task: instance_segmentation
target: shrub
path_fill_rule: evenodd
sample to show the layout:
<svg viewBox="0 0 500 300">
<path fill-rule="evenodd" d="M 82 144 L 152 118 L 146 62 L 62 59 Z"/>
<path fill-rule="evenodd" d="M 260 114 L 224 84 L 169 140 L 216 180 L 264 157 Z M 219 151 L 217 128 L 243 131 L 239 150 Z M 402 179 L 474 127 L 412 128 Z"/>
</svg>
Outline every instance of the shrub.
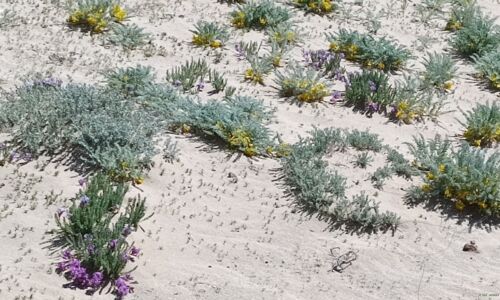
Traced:
<svg viewBox="0 0 500 300">
<path fill-rule="evenodd" d="M 128 15 L 125 9 L 121 6 L 117 0 L 75 0 L 71 9 L 71 13 L 68 19 L 68 23 L 72 26 L 78 26 L 95 33 L 100 33 L 108 29 L 110 24 L 114 22 L 119 23 L 125 21 Z"/>
<path fill-rule="evenodd" d="M 410 149 L 415 158 L 416 164 L 420 166 L 423 172 L 422 176 L 424 183 L 421 187 L 412 189 L 407 196 L 410 200 L 425 201 L 436 201 L 443 207 L 453 207 L 459 211 L 466 211 L 493 216 L 500 216 L 500 153 L 493 153 L 487 156 L 484 151 L 474 149 L 464 143 L 456 150 L 451 149 L 449 141 L 437 137 L 433 140 L 426 141 L 421 137 L 415 139 L 414 143 L 410 145 Z"/>
<path fill-rule="evenodd" d="M 259 2 L 255 2 L 251 1 L 238 6 L 237 10 L 233 11 L 231 14 L 232 19 L 231 22 L 233 26 L 240 29 L 244 28 L 261 30 L 266 28 L 278 26 L 277 25 L 288 21 L 292 17 L 290 12 L 287 9 L 277 5 L 272 1 L 268 0 L 264 0 Z"/>
<path fill-rule="evenodd" d="M 423 82 L 424 86 L 432 86 L 441 90 L 448 91 L 452 91 L 454 88 L 454 83 L 452 80 L 455 76 L 457 69 L 455 63 L 451 57 L 445 54 L 429 53 L 427 57 L 424 60 L 424 64 L 425 70 L 423 74 Z"/>
<path fill-rule="evenodd" d="M 135 198 L 129 201 L 124 211 L 119 214 L 128 187 L 123 183 L 119 184 L 112 183 L 110 179 L 105 176 L 98 174 L 90 180 L 84 191 L 80 192 L 69 209 L 63 208 L 59 209 L 56 215 L 56 221 L 58 228 L 56 239 L 56 245 L 65 248 L 62 261 L 58 263 L 56 271 L 63 274 L 71 281 L 70 286 L 88 290 L 91 294 L 109 283 L 113 285 L 115 294 L 120 298 L 132 292 L 130 271 L 124 271 L 129 261 L 134 261 L 140 253 L 139 249 L 127 241 L 128 235 L 139 228 L 139 223 L 145 219 L 145 199 Z"/>
<path fill-rule="evenodd" d="M 315 102 L 322 101 L 324 97 L 330 94 L 326 84 L 321 78 L 320 74 L 314 70 L 310 69 L 305 69 L 298 67 L 289 68 L 285 73 L 276 72 L 276 82 L 278 86 L 279 94 L 282 97 L 292 98 L 300 102 Z"/>
<path fill-rule="evenodd" d="M 449 31 L 457 31 L 465 27 L 467 27 L 476 19 L 482 17 L 480 9 L 475 2 L 463 5 L 454 5 L 452 8 L 451 15 L 448 21 L 447 21 L 445 29 Z"/>
<path fill-rule="evenodd" d="M 403 47 L 398 45 L 392 41 L 385 38 L 376 39 L 370 35 L 360 33 L 356 31 L 351 31 L 344 29 L 340 29 L 338 33 L 332 34 L 326 34 L 330 44 L 330 51 L 338 53 L 343 53 L 348 60 L 358 61 L 368 68 L 376 68 L 380 70 L 387 71 L 399 70 L 410 57 L 410 52 Z"/>
<path fill-rule="evenodd" d="M 361 153 L 356 155 L 355 165 L 363 169 L 370 165 L 370 164 L 373 160 L 373 159 L 369 154 L 368 152 L 363 152 Z"/>
<path fill-rule="evenodd" d="M 345 196 L 346 179 L 334 171 L 330 171 L 322 157 L 330 150 L 342 151 L 349 146 L 350 132 L 342 130 L 330 128 L 322 130 L 315 129 L 312 133 L 310 138 L 302 139 L 296 144 L 292 146 L 291 154 L 282 160 L 282 170 L 285 182 L 294 196 L 298 206 L 310 213 L 320 213 L 323 217 L 327 217 L 340 226 L 353 227 L 361 230 L 374 231 L 381 229 L 396 229 L 400 218 L 389 212 L 378 212 L 378 205 L 363 194 L 355 196 L 350 200 Z"/>
<path fill-rule="evenodd" d="M 269 28 L 267 31 L 268 36 L 271 43 L 275 43 L 281 47 L 281 48 L 285 48 L 294 45 L 298 44 L 301 40 L 301 35 L 298 31 L 293 25 L 288 22 L 285 22 Z"/>
<path fill-rule="evenodd" d="M 36 83 L 23 86 L 8 95 L 9 105 L 5 108 L 6 116 L 4 126 L 10 127 L 17 146 L 27 150 L 36 155 L 43 154 L 71 153 L 77 166 L 83 164 L 83 168 L 97 168 L 116 175 L 117 179 L 130 180 L 137 179 L 142 170 L 150 165 L 154 147 L 153 138 L 158 129 L 158 124 L 142 112 L 135 109 L 133 104 L 120 93 L 104 88 L 81 85 L 74 85 L 58 86 Z"/>
<path fill-rule="evenodd" d="M 260 155 L 266 155 L 269 146 L 273 146 L 269 131 L 265 126 L 273 115 L 261 102 L 250 97 L 240 96 L 235 96 L 222 101 L 212 101 L 205 104 L 190 101 L 184 105 L 185 109 L 180 112 L 173 114 L 171 124 L 185 133 L 192 132 L 207 137 L 213 137 L 223 141 L 233 150 L 239 151 L 249 157 Z"/>
<path fill-rule="evenodd" d="M 199 21 L 195 26 L 195 30 L 190 31 L 193 33 L 192 42 L 195 46 L 208 47 L 215 48 L 219 48 L 223 47 L 229 38 L 229 34 L 227 30 L 223 27 L 213 22 Z"/>
<path fill-rule="evenodd" d="M 221 74 L 215 70 L 210 69 L 206 61 L 201 59 L 188 61 L 182 65 L 167 71 L 166 76 L 167 82 L 177 87 L 181 87 L 184 92 L 188 92 L 196 93 L 202 91 L 205 87 L 205 83 L 209 82 L 214 89 L 209 93 L 217 93 L 222 91 L 226 88 L 227 82 Z"/>
<path fill-rule="evenodd" d="M 480 76 L 488 81 L 491 88 L 498 90 L 500 90 L 500 48 L 489 52 L 481 56 L 474 55 L 473 59 L 475 63 L 475 66 L 478 71 Z"/>
<path fill-rule="evenodd" d="M 495 103 L 483 105 L 479 104 L 473 110 L 466 113 L 463 113 L 466 119 L 466 123 L 462 124 L 466 129 L 463 135 L 467 142 L 472 145 L 478 147 L 489 147 L 496 143 L 500 142 L 500 105 Z"/>
<path fill-rule="evenodd" d="M 331 0 L 291 0 L 290 3 L 295 6 L 308 12 L 309 12 L 321 15 L 332 13 L 334 9 L 334 5 Z"/>
<path fill-rule="evenodd" d="M 143 31 L 144 30 L 135 24 L 129 25 L 117 24 L 111 27 L 111 35 L 109 36 L 109 40 L 112 44 L 121 46 L 127 50 L 134 50 L 146 44 L 151 38 L 151 36 Z"/>
<path fill-rule="evenodd" d="M 473 55 L 483 55 L 490 51 L 494 50 L 499 46 L 500 40 L 500 31 L 494 20 L 486 17 L 479 17 L 472 20 L 469 24 L 458 31 L 453 38 L 451 42 L 452 47 L 460 54 L 467 57 L 471 57 Z"/>
<path fill-rule="evenodd" d="M 150 67 L 141 66 L 140 64 L 135 67 L 120 68 L 109 71 L 105 73 L 106 83 L 109 88 L 113 90 L 122 92 L 125 96 L 130 97 L 134 97 L 138 96 L 143 89 L 154 81 L 154 76 Z"/>
</svg>

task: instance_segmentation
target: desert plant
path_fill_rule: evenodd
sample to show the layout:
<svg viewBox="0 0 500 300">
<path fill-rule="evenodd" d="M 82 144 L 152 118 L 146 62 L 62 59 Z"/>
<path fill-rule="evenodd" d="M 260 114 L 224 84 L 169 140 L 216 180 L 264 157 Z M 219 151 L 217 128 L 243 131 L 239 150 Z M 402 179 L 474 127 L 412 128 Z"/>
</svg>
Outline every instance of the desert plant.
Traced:
<svg viewBox="0 0 500 300">
<path fill-rule="evenodd" d="M 141 90 L 146 86 L 154 81 L 154 74 L 152 74 L 152 69 L 149 67 L 138 65 L 135 67 L 131 67 L 114 69 L 109 71 L 105 73 L 106 83 L 108 87 L 114 90 L 122 92 L 125 96 L 130 97 L 134 97 L 138 96 Z"/>
<path fill-rule="evenodd" d="M 229 38 L 229 33 L 224 27 L 212 22 L 200 21 L 195 25 L 195 30 L 190 31 L 193 33 L 192 42 L 195 46 L 218 48 L 223 47 Z"/>
<path fill-rule="evenodd" d="M 292 16 L 290 12 L 287 9 L 275 4 L 273 1 L 268 0 L 264 0 L 259 2 L 250 1 L 238 6 L 236 10 L 231 13 L 232 18 L 231 22 L 233 26 L 239 29 L 247 28 L 260 30 L 265 28 L 274 27 L 282 23 L 289 21 Z"/>
<path fill-rule="evenodd" d="M 432 86 L 437 88 L 441 90 L 450 91 L 454 90 L 454 84 L 453 79 L 455 76 L 457 69 L 455 63 L 451 57 L 445 54 L 429 53 L 425 59 L 423 64 L 426 70 L 423 73 L 423 84 L 426 86 Z"/>
<path fill-rule="evenodd" d="M 108 39 L 112 44 L 121 46 L 125 49 L 130 50 L 134 50 L 146 44 L 151 37 L 150 35 L 144 32 L 144 30 L 135 24 L 128 25 L 120 24 L 115 25 L 111 26 L 111 33 Z"/>
<path fill-rule="evenodd" d="M 63 253 L 63 260 L 57 264 L 57 272 L 62 273 L 71 281 L 70 286 L 87 290 L 92 293 L 111 282 L 118 297 L 122 297 L 132 292 L 130 271 L 124 271 L 129 261 L 134 261 L 141 251 L 126 240 L 128 235 L 139 228 L 139 223 L 146 218 L 144 199 L 136 198 L 129 201 L 124 211 L 118 214 L 127 190 L 127 185 L 113 183 L 109 178 L 101 174 L 97 174 L 87 183 L 82 183 L 85 187 L 74 200 L 72 206 L 68 208 L 60 208 L 56 214 L 56 223 L 58 227 L 55 239 L 56 245 L 66 249 Z"/>
<path fill-rule="evenodd" d="M 293 25 L 288 22 L 284 22 L 286 23 L 281 23 L 269 28 L 267 31 L 268 36 L 271 43 L 276 43 L 282 48 L 290 46 L 295 45 L 301 42 L 301 35 L 299 31 Z"/>
<path fill-rule="evenodd" d="M 479 76 L 487 80 L 491 88 L 498 90 L 500 90 L 500 48 L 496 48 L 498 49 L 485 53 L 484 55 L 480 56 L 475 55 L 472 57 L 475 63 L 475 66 L 479 73 Z"/>
<path fill-rule="evenodd" d="M 496 143 L 500 142 L 500 105 L 495 103 L 491 104 L 489 103 L 485 105 L 479 104 L 469 112 L 463 112 L 466 122 L 462 124 L 466 129 L 463 135 L 467 142 L 472 145 L 478 147 L 489 147 Z"/>
<path fill-rule="evenodd" d="M 373 159 L 368 152 L 364 152 L 357 154 L 354 161 L 355 165 L 363 169 L 370 165 L 370 164 L 373 160 Z"/>
<path fill-rule="evenodd" d="M 340 29 L 337 33 L 331 34 L 327 34 L 327 38 L 330 44 L 330 51 L 338 53 L 343 53 L 348 60 L 358 61 L 368 68 L 376 68 L 385 71 L 391 71 L 398 70 L 403 67 L 405 62 L 410 58 L 410 51 L 392 41 L 385 38 L 375 38 L 370 35 L 360 33 L 356 31 L 351 31 L 344 29 Z"/>
<path fill-rule="evenodd" d="M 415 157 L 416 163 L 422 167 L 423 171 L 422 177 L 424 184 L 420 187 L 416 187 L 408 193 L 407 198 L 413 201 L 437 201 L 443 207 L 453 207 L 460 212 L 469 210 L 476 213 L 496 216 L 500 215 L 500 153 L 494 153 L 487 155 L 484 151 L 471 148 L 468 144 L 463 144 L 456 150 L 451 149 L 449 141 L 437 137 L 433 140 L 426 141 L 421 137 L 416 139 L 410 150 Z"/>
<path fill-rule="evenodd" d="M 315 102 L 322 101 L 324 97 L 330 94 L 330 93 L 326 84 L 321 78 L 320 74 L 316 71 L 311 69 L 305 69 L 298 67 L 291 67 L 283 73 L 279 72 L 276 73 L 276 84 L 278 85 L 279 95 L 282 97 L 292 98 L 300 102 Z"/>
<path fill-rule="evenodd" d="M 67 22 L 72 26 L 78 26 L 95 33 L 100 33 L 108 29 L 111 23 L 120 23 L 126 20 L 128 13 L 120 4 L 119 0 L 77 0 L 72 2 L 71 12 Z"/>
<path fill-rule="evenodd" d="M 475 1 L 470 3 L 458 4 L 452 6 L 451 14 L 446 24 L 445 29 L 449 31 L 457 31 L 463 28 L 468 26 L 476 19 L 482 16 L 480 9 L 477 5 Z"/>
<path fill-rule="evenodd" d="M 337 129 L 328 128 L 323 130 L 316 129 L 312 132 L 310 138 L 302 139 L 292 146 L 291 154 L 282 160 L 284 180 L 290 191 L 294 195 L 297 206 L 310 213 L 319 213 L 324 217 L 328 217 L 334 223 L 340 226 L 353 227 L 361 230 L 374 231 L 381 229 L 396 229 L 399 219 L 395 214 L 388 212 L 382 213 L 378 211 L 378 204 L 370 200 L 363 194 L 348 199 L 345 193 L 346 185 L 346 179 L 334 171 L 328 170 L 326 162 L 321 159 L 328 151 L 343 150 L 348 144 L 349 132 Z"/>
<path fill-rule="evenodd" d="M 487 17 L 476 17 L 467 26 L 460 29 L 451 40 L 451 45 L 459 54 L 469 58 L 473 55 L 483 55 L 490 51 L 496 50 L 500 43 L 500 29 L 495 23 L 494 19 Z"/>
<path fill-rule="evenodd" d="M 305 11 L 321 15 L 332 13 L 334 9 L 334 5 L 331 0 L 291 0 L 290 3 L 291 4 Z"/>
</svg>

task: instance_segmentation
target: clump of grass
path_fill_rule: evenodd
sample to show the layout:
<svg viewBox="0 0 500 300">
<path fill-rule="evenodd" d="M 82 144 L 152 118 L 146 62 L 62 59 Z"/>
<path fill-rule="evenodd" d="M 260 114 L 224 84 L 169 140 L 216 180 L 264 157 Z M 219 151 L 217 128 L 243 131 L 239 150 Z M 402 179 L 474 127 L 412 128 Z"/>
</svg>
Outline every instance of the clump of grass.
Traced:
<svg viewBox="0 0 500 300">
<path fill-rule="evenodd" d="M 479 76 L 483 78 L 488 82 L 490 87 L 496 90 L 500 90 L 500 48 L 489 52 L 481 56 L 476 55 L 472 57 L 475 63 L 475 66 L 479 73 Z"/>
<path fill-rule="evenodd" d="M 243 28 L 260 30 L 276 26 L 283 23 L 287 22 L 291 19 L 292 15 L 287 9 L 275 4 L 275 1 L 266 0 L 258 2 L 251 1 L 238 6 L 236 10 L 231 13 L 232 18 L 231 22 L 233 26 L 239 29 L 243 29 Z"/>
<path fill-rule="evenodd" d="M 73 2 L 68 22 L 72 26 L 77 26 L 95 33 L 101 33 L 107 30 L 112 23 L 121 23 L 127 19 L 128 15 L 127 11 L 123 8 L 117 0 L 77 0 Z"/>
<path fill-rule="evenodd" d="M 116 24 L 111 27 L 111 33 L 108 39 L 112 44 L 121 46 L 125 49 L 130 50 L 134 50 L 146 44 L 150 41 L 151 37 L 149 34 L 144 32 L 144 30 L 135 24 L 128 25 L 120 24 Z"/>
<path fill-rule="evenodd" d="M 486 105 L 478 104 L 475 108 L 470 111 L 463 113 L 466 119 L 465 124 L 462 124 L 466 129 L 463 136 L 468 143 L 477 147 L 489 147 L 500 141 L 500 107 L 497 103 L 489 104 Z"/>
<path fill-rule="evenodd" d="M 335 171 L 331 171 L 327 168 L 327 164 L 322 158 L 328 151 L 345 149 L 349 144 L 348 140 L 349 132 L 337 129 L 330 128 L 322 130 L 317 129 L 312 132 L 310 138 L 302 139 L 296 144 L 292 146 L 292 151 L 290 155 L 282 160 L 283 171 L 285 183 L 294 195 L 297 206 L 310 213 L 320 213 L 322 217 L 328 217 L 335 225 L 367 231 L 373 231 L 391 229 L 395 229 L 399 222 L 399 217 L 390 212 L 379 212 L 377 203 L 370 199 L 364 194 L 358 195 L 349 200 L 345 193 L 347 180 Z"/>
<path fill-rule="evenodd" d="M 356 155 L 355 160 L 354 162 L 356 166 L 364 169 L 368 167 L 373 160 L 373 159 L 368 152 L 363 152 Z"/>
<path fill-rule="evenodd" d="M 452 58 L 448 55 L 444 54 L 433 53 L 429 53 L 427 57 L 424 60 L 424 64 L 425 70 L 423 74 L 423 82 L 424 86 L 431 86 L 436 88 L 440 90 L 448 91 L 452 91 L 454 88 L 454 84 L 453 80 L 457 71 L 456 65 Z"/>
<path fill-rule="evenodd" d="M 196 93 L 201 91 L 206 87 L 206 83 L 211 83 L 213 90 L 209 92 L 210 94 L 218 93 L 226 89 L 227 81 L 222 74 L 215 70 L 211 69 L 206 61 L 202 59 L 188 61 L 184 64 L 167 71 L 166 76 L 167 82 L 176 87 L 181 87 L 184 92 L 189 92 Z"/>
<path fill-rule="evenodd" d="M 332 13 L 334 9 L 334 5 L 331 0 L 291 0 L 290 3 L 291 4 L 307 12 L 309 12 L 321 15 Z"/>
<path fill-rule="evenodd" d="M 388 76 L 384 73 L 372 70 L 348 74 L 348 81 L 346 85 L 345 98 L 345 105 L 355 109 L 370 116 L 374 113 L 383 112 L 387 112 L 388 106 L 394 103 L 396 98 L 396 91 L 390 86 Z"/>
<path fill-rule="evenodd" d="M 261 53 L 262 43 L 253 42 L 247 43 L 241 42 L 236 47 L 239 57 L 246 60 L 250 64 L 250 68 L 246 69 L 244 75 L 244 80 L 257 84 L 264 85 L 264 78 L 275 68 L 280 66 L 281 60 L 285 49 L 280 48 L 277 44 L 273 43 L 271 49 L 266 53 Z"/>
<path fill-rule="evenodd" d="M 457 31 L 451 42 L 452 47 L 460 54 L 468 58 L 474 55 L 479 55 L 481 56 L 496 49 L 500 43 L 500 30 L 493 19 L 481 16 L 474 19 L 466 26 Z"/>
<path fill-rule="evenodd" d="M 276 73 L 276 83 L 278 87 L 280 97 L 292 98 L 300 102 L 306 102 L 306 103 L 322 101 L 324 97 L 328 96 L 330 93 L 326 84 L 322 79 L 320 74 L 316 71 L 311 69 L 306 69 L 298 67 L 291 67 L 283 73 L 279 72 Z"/>
<path fill-rule="evenodd" d="M 357 61 L 361 63 L 366 67 L 370 68 L 374 68 L 385 71 L 393 71 L 401 69 L 410 57 L 410 51 L 392 41 L 385 38 L 375 38 L 370 35 L 344 29 L 340 29 L 338 33 L 331 34 L 327 34 L 327 38 L 330 44 L 330 51 L 338 53 L 343 53 L 348 60 Z"/>
<path fill-rule="evenodd" d="M 193 33 L 192 42 L 195 46 L 216 48 L 220 48 L 224 46 L 229 38 L 229 32 L 224 27 L 217 24 L 213 22 L 199 21 L 195 26 L 195 30 L 190 31 Z"/>
<path fill-rule="evenodd" d="M 121 298 L 126 295 L 133 292 L 131 271 L 124 271 L 129 262 L 134 262 L 140 254 L 140 250 L 127 240 L 128 236 L 139 228 L 139 223 L 146 218 L 145 199 L 135 198 L 129 201 L 124 210 L 120 212 L 127 189 L 126 184 L 113 183 L 108 177 L 98 174 L 87 183 L 82 182 L 84 190 L 79 193 L 70 208 L 60 208 L 56 215 L 57 231 L 55 239 L 55 246 L 64 248 L 62 261 L 57 264 L 57 272 L 63 274 L 70 280 L 70 287 L 84 289 L 91 294 L 111 283 L 115 294 Z"/>
<path fill-rule="evenodd" d="M 408 200 L 424 202 L 435 201 L 445 208 L 454 208 L 459 212 L 467 212 L 496 217 L 500 216 L 500 153 L 494 153 L 487 155 L 484 151 L 471 148 L 468 144 L 463 144 L 456 150 L 451 149 L 450 142 L 439 137 L 427 141 L 422 137 L 414 138 L 414 143 L 410 145 L 410 149 L 415 159 L 415 163 L 421 167 L 424 184 L 420 187 L 414 187 L 407 195 Z"/>
<path fill-rule="evenodd" d="M 272 27 L 267 30 L 267 33 L 269 37 L 269 41 L 278 45 L 282 48 L 290 47 L 297 44 L 301 42 L 301 35 L 298 31 L 293 25 L 288 22 L 284 22 Z"/>
<path fill-rule="evenodd" d="M 453 5 L 450 17 L 447 22 L 445 29 L 449 31 L 457 31 L 463 28 L 468 26 L 476 19 L 482 16 L 480 9 L 477 5 L 475 1 L 471 2 L 473 3 L 468 3 Z"/>
</svg>

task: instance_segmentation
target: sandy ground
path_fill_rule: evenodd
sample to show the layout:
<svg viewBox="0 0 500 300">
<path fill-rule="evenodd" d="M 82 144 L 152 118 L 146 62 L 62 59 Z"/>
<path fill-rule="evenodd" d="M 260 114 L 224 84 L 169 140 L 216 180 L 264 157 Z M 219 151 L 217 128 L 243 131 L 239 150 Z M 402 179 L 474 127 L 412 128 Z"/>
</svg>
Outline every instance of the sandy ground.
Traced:
<svg viewBox="0 0 500 300">
<path fill-rule="evenodd" d="M 413 183 L 397 178 L 389 181 L 376 198 L 383 208 L 399 213 L 403 222 L 395 234 L 351 235 L 338 230 L 332 231 L 324 221 L 303 215 L 293 209 L 276 172 L 280 162 L 272 159 L 248 159 L 220 151 L 208 150 L 205 143 L 192 138 L 174 136 L 181 151 L 177 162 L 163 164 L 158 156 L 156 167 L 151 170 L 140 190 L 132 187 L 130 193 L 147 197 L 149 210 L 155 215 L 141 225 L 146 230 L 132 235 L 144 252 L 133 275 L 138 282 L 133 299 L 500 299 L 500 230 L 493 228 L 479 228 L 420 207 L 409 207 L 402 202 L 403 191 Z M 104 39 L 69 30 L 64 24 L 67 14 L 57 1 L 0 0 L 0 10 L 11 7 L 19 17 L 14 26 L 0 29 L 0 87 L 8 90 L 19 84 L 22 78 L 36 72 L 49 72 L 66 81 L 96 83 L 102 80 L 100 72 L 110 68 L 140 64 L 153 66 L 159 80 L 163 80 L 165 71 L 191 57 L 205 57 L 211 62 L 216 55 L 190 46 L 191 30 L 196 20 L 216 20 L 228 24 L 228 14 L 232 8 L 211 0 L 174 1 L 168 0 L 124 1 L 134 14 L 130 22 L 136 23 L 154 36 L 152 46 L 130 53 L 106 44 Z M 77 192 L 79 175 L 52 163 L 40 171 L 39 162 L 0 167 L 0 299 L 113 299 L 111 294 L 87 296 L 81 291 L 61 288 L 67 281 L 53 272 L 56 258 L 47 248 L 48 231 L 55 228 L 53 213 Z M 271 77 L 266 79 L 267 86 L 255 86 L 242 82 L 242 74 L 248 64 L 235 58 L 233 48 L 239 40 L 263 40 L 263 34 L 234 32 L 229 46 L 221 52 L 221 62 L 212 66 L 226 73 L 231 85 L 238 87 L 241 93 L 256 96 L 278 111 L 272 128 L 291 143 L 315 126 L 366 129 L 381 135 L 385 142 L 405 152 L 405 143 L 418 133 L 430 138 L 437 133 L 453 137 L 461 132 L 459 108 L 465 110 L 479 103 L 499 101 L 498 96 L 481 88 L 471 76 L 472 66 L 461 59 L 457 90 L 449 98 L 449 113 L 440 117 L 438 123 L 430 122 L 401 126 L 387 122 L 386 118 L 376 116 L 369 119 L 343 107 L 326 104 L 299 107 L 277 98 Z M 411 49 L 415 57 L 409 69 L 418 70 L 422 56 L 427 50 L 446 51 L 449 34 L 438 29 L 443 27 L 445 20 L 432 20 L 428 26 L 420 22 L 414 5 L 421 1 L 408 1 L 408 8 L 403 16 L 400 1 L 366 1 L 359 7 L 345 0 L 345 6 L 351 8 L 352 17 L 330 19 L 297 13 L 297 25 L 305 34 L 303 49 L 319 49 L 328 47 L 323 34 L 341 27 L 365 29 L 366 12 L 390 8 L 390 17 L 379 17 L 383 24 L 378 34 L 390 36 Z M 339 252 L 358 251 L 358 259 L 343 273 L 331 272 L 333 259 L 329 250 L 339 246 Z M 500 16 L 500 3 L 489 0 L 481 2 L 485 10 Z M 470 240 L 478 242 L 480 253 L 462 252 L 463 245 Z M 347 168 L 342 172 L 349 176 L 350 184 L 359 176 Z M 301 47 L 291 52 L 291 57 L 300 58 Z M 227 176 L 231 172 L 237 175 L 237 183 Z M 428 48 L 421 48 L 424 37 L 428 40 Z M 488 298 L 481 294 L 499 295 Z"/>
</svg>

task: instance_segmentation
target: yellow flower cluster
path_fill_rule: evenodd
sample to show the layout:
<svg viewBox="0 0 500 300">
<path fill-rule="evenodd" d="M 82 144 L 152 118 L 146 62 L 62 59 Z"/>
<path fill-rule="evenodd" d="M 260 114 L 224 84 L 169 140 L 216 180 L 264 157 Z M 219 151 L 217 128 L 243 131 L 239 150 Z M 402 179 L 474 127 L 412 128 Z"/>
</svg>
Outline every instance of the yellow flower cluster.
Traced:
<svg viewBox="0 0 500 300">
<path fill-rule="evenodd" d="M 465 131 L 463 135 L 466 140 L 472 145 L 479 147 L 485 147 L 490 145 L 496 142 L 500 142 L 500 125 L 497 125 L 495 129 L 493 130 L 485 127 L 478 130 L 477 129 L 469 128 Z"/>
<path fill-rule="evenodd" d="M 457 20 L 452 19 L 448 21 L 446 25 L 445 30 L 452 31 L 457 31 L 461 29 L 463 27 L 461 23 Z"/>
<path fill-rule="evenodd" d="M 253 143 L 253 140 L 251 136 L 247 131 L 241 129 L 237 129 L 232 132 L 228 135 L 228 140 L 230 147 L 235 148 L 239 148 L 239 149 L 243 148 L 243 153 L 247 156 L 251 157 L 256 155 L 258 153 Z"/>
<path fill-rule="evenodd" d="M 404 101 L 403 101 L 398 104 L 396 108 L 396 112 L 395 116 L 397 120 L 404 122 L 406 124 L 411 124 L 418 115 L 417 113 L 412 110 L 408 102 Z"/>
<path fill-rule="evenodd" d="M 244 12 L 240 11 L 233 16 L 232 23 L 233 26 L 240 29 L 246 27 L 246 16 Z"/>
<path fill-rule="evenodd" d="M 302 102 L 311 102 L 320 101 L 326 96 L 329 94 L 325 84 L 321 83 L 317 83 L 312 86 L 306 91 L 302 93 L 297 96 L 297 99 Z"/>
<path fill-rule="evenodd" d="M 332 0 L 319 0 L 321 1 L 315 0 L 296 0 L 295 2 L 296 4 L 301 6 L 306 5 L 309 10 L 316 13 L 321 14 L 329 13 L 333 11 L 333 5 L 331 1 Z"/>
<path fill-rule="evenodd" d="M 202 35 L 196 34 L 194 34 L 192 39 L 192 43 L 197 46 L 209 46 L 212 48 L 218 48 L 222 47 L 223 43 L 219 40 L 213 39 L 210 37 Z"/>
<path fill-rule="evenodd" d="M 279 143 L 276 148 L 271 147 L 273 146 L 268 146 L 266 149 L 266 153 L 269 155 L 271 155 L 278 158 L 284 157 L 288 157 L 291 153 L 292 149 L 290 145 L 286 143 Z"/>
<path fill-rule="evenodd" d="M 252 68 L 246 70 L 244 76 L 245 80 L 248 80 L 256 83 L 263 84 L 263 78 L 262 74 L 259 73 L 254 71 Z"/>
<path fill-rule="evenodd" d="M 82 10 L 78 9 L 71 13 L 68 19 L 68 23 L 75 26 L 85 26 L 89 28 L 92 32 L 97 33 L 101 33 L 105 31 L 108 27 L 110 20 L 117 22 L 121 22 L 125 20 L 127 16 L 127 12 L 119 5 L 114 5 L 111 10 L 102 8 L 91 8 L 87 10 Z"/>
<path fill-rule="evenodd" d="M 495 73 L 489 76 L 488 75 L 488 79 L 490 83 L 491 87 L 493 87 L 495 89 L 500 90 L 500 76 Z"/>
</svg>

